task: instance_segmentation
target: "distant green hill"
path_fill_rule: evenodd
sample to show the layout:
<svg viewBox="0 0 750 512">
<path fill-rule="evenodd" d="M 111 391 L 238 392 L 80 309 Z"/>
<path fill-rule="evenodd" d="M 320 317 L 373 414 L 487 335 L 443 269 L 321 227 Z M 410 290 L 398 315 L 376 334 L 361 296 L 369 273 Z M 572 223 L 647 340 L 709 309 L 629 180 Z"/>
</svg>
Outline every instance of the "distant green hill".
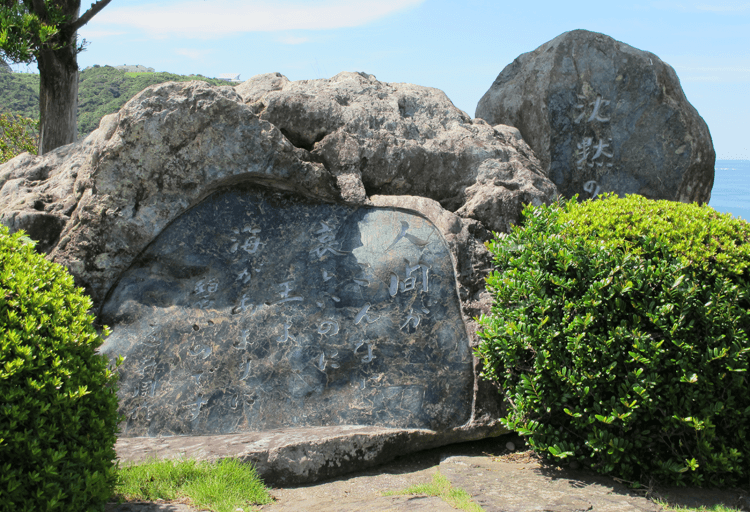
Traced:
<svg viewBox="0 0 750 512">
<path fill-rule="evenodd" d="M 95 66 L 80 72 L 79 87 L 78 123 L 79 138 L 83 138 L 98 127 L 100 119 L 105 115 L 117 112 L 124 104 L 138 93 L 151 85 L 171 81 L 182 81 L 201 80 L 213 85 L 229 85 L 226 81 L 207 78 L 200 75 L 191 75 L 187 76 L 168 73 L 130 73 L 107 66 Z M 35 119 L 39 117 L 39 76 L 35 74 L 11 73 L 0 73 L 0 112 L 9 112 Z"/>
<path fill-rule="evenodd" d="M 0 73 L 0 113 L 12 113 L 30 118 L 38 119 L 39 111 L 39 76 L 34 74 L 8 73 Z"/>
</svg>

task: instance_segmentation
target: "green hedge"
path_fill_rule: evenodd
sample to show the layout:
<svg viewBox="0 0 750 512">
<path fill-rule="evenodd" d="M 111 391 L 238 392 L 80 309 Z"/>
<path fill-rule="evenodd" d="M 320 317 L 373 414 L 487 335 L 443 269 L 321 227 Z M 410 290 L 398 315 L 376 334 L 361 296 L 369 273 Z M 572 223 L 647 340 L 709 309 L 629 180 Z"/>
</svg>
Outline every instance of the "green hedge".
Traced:
<svg viewBox="0 0 750 512">
<path fill-rule="evenodd" d="M 500 383 L 508 400 L 505 426 L 527 436 L 533 448 L 554 459 L 573 459 L 593 469 L 637 483 L 653 477 L 665 483 L 700 485 L 747 484 L 750 476 L 750 397 L 748 375 L 750 364 L 750 288 L 748 281 L 750 225 L 708 208 L 631 196 L 621 200 L 612 195 L 578 204 L 577 200 L 523 210 L 523 224 L 487 243 L 497 266 L 486 282 L 495 302 L 490 315 L 481 317 L 482 332 L 477 354 L 484 359 L 484 376 Z"/>
<path fill-rule="evenodd" d="M 3 512 L 76 511 L 101 510 L 105 500 L 111 496 L 116 479 L 115 453 L 114 449 L 118 421 L 115 370 L 109 368 L 107 358 L 94 352 L 103 341 L 92 325 L 93 317 L 87 313 L 92 303 L 73 283 L 73 279 L 62 266 L 48 261 L 33 249 L 33 242 L 21 233 L 9 235 L 6 227 L 0 225 L 0 508 Z"/>
</svg>

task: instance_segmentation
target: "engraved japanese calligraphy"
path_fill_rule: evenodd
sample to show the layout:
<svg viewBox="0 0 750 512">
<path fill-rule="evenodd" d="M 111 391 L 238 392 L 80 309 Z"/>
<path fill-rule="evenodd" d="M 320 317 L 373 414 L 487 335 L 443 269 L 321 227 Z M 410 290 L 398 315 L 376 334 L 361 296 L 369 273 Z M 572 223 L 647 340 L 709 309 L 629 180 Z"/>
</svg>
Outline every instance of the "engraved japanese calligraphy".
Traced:
<svg viewBox="0 0 750 512">
<path fill-rule="evenodd" d="M 610 120 L 609 108 L 611 101 L 594 92 L 589 85 L 585 84 L 581 93 L 577 94 L 578 101 L 574 106 L 573 116 L 577 114 L 572 124 L 577 128 L 579 135 L 574 154 L 575 166 L 579 174 L 579 180 L 589 179 L 583 184 L 583 191 L 589 194 L 586 198 L 598 196 L 601 192 L 600 182 L 602 177 L 612 170 L 614 156 Z"/>
<path fill-rule="evenodd" d="M 450 253 L 439 231 L 421 215 L 390 208 L 351 207 L 308 203 L 294 197 L 251 188 L 217 192 L 180 217 L 161 233 L 117 283 L 103 309 L 103 320 L 114 329 L 101 350 L 111 356 L 122 355 L 120 403 L 125 415 L 121 436 L 189 435 L 246 432 L 286 427 L 355 424 L 408 428 L 444 429 L 463 425 L 469 418 L 473 382 L 469 344 L 460 311 Z"/>
</svg>

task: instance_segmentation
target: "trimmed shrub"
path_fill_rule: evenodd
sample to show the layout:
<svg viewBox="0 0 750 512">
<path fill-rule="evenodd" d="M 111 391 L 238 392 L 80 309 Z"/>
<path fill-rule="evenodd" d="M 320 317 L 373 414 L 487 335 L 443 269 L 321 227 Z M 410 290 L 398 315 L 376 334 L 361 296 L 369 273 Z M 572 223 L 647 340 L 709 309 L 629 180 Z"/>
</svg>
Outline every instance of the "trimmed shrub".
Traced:
<svg viewBox="0 0 750 512">
<path fill-rule="evenodd" d="M 101 510 L 106 499 L 110 497 L 116 481 L 115 445 L 118 420 L 115 370 L 109 368 L 107 358 L 94 352 L 104 342 L 92 325 L 93 317 L 87 313 L 92 301 L 75 287 L 72 278 L 62 266 L 48 261 L 34 250 L 32 241 L 21 232 L 10 236 L 6 227 L 0 225 L 0 508 L 3 512 L 76 511 Z"/>
<path fill-rule="evenodd" d="M 500 382 L 508 404 L 505 426 L 527 437 L 531 447 L 553 459 L 572 459 L 599 472 L 615 475 L 637 485 L 651 478 L 667 484 L 720 485 L 746 484 L 750 475 L 750 395 L 748 373 L 750 366 L 750 286 L 748 282 L 750 224 L 721 214 L 706 206 L 647 200 L 637 195 L 621 199 L 611 195 L 596 201 L 559 203 L 523 210 L 523 224 L 487 243 L 497 267 L 486 281 L 495 301 L 490 315 L 480 318 L 482 329 L 477 355 L 484 360 L 484 376 Z"/>
</svg>

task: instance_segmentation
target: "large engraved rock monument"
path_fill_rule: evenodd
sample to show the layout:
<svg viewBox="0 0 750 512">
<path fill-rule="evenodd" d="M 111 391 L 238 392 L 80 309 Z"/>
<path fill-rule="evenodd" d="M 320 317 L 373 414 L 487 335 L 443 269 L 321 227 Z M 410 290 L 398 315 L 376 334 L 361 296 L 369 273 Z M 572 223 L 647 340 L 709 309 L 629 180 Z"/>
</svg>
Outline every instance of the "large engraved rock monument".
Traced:
<svg viewBox="0 0 750 512">
<path fill-rule="evenodd" d="M 124 274 L 103 307 L 103 322 L 118 326 L 102 348 L 107 353 L 128 354 L 121 369 L 123 410 L 128 415 L 122 434 L 127 436 L 237 433 L 277 429 L 290 426 L 355 425 L 420 428 L 442 431 L 462 426 L 469 420 L 473 383 L 471 353 L 460 310 L 449 249 L 436 227 L 422 216 L 390 208 L 364 208 L 304 202 L 290 196 L 254 190 L 231 190 L 213 194 L 167 227 Z"/>
<path fill-rule="evenodd" d="M 490 309 L 483 281 L 492 264 L 483 243 L 493 230 L 503 231 L 518 220 L 523 204 L 550 202 L 558 192 L 516 129 L 472 119 L 454 106 L 440 90 L 406 84 L 386 84 L 364 73 L 342 73 L 328 80 L 293 82 L 278 74 L 261 75 L 234 89 L 197 82 L 161 84 L 144 90 L 85 139 L 40 157 L 24 153 L 0 167 L 0 220 L 14 230 L 25 229 L 49 258 L 66 266 L 94 300 L 98 320 L 113 329 L 101 350 L 111 356 L 124 355 L 119 394 L 124 420 L 117 449 L 124 461 L 149 456 L 237 457 L 254 463 L 267 482 L 299 482 L 332 476 L 423 448 L 500 434 L 501 396 L 481 378 L 470 348 L 476 342 L 474 317 Z"/>
<path fill-rule="evenodd" d="M 523 54 L 501 72 L 477 105 L 476 116 L 492 124 L 500 123 L 517 127 L 562 195 L 570 197 L 578 193 L 584 200 L 610 190 L 622 195 L 635 193 L 653 199 L 708 203 L 713 185 L 715 154 L 707 125 L 686 98 L 674 69 L 652 53 L 639 50 L 599 33 L 577 30 L 560 35 L 531 52 Z"/>
</svg>

